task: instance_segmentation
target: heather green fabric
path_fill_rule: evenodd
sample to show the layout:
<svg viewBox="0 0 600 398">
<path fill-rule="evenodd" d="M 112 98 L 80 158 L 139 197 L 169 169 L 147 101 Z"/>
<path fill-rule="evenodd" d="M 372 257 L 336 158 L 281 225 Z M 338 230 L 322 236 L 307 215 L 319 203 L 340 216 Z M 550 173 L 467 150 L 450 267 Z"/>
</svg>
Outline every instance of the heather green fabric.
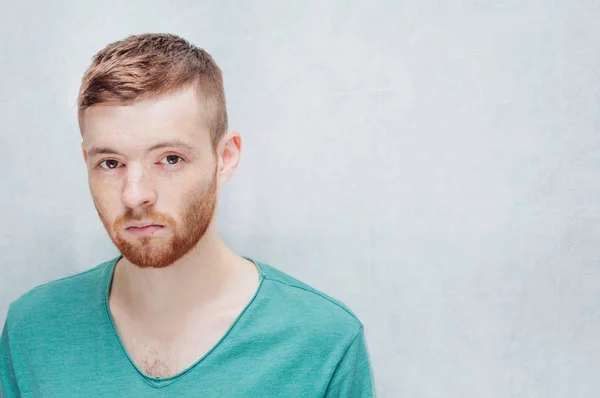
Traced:
<svg viewBox="0 0 600 398">
<path fill-rule="evenodd" d="M 131 361 L 118 336 L 108 308 L 108 295 L 115 265 L 119 256 L 88 271 L 37 287 L 11 304 L 0 342 L 0 390 L 3 397 L 257 397 L 374 397 L 372 375 L 362 324 L 343 304 L 278 270 L 271 266 L 254 261 L 260 273 L 260 285 L 254 297 L 220 341 L 202 358 L 183 372 L 169 378 L 154 378 L 146 375 Z"/>
</svg>

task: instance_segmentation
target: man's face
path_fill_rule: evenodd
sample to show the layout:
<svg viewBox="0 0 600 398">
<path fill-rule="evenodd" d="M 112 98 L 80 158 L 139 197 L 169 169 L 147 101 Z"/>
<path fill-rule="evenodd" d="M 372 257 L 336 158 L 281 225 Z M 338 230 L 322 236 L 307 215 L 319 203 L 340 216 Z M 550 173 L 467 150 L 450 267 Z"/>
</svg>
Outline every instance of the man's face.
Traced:
<svg viewBox="0 0 600 398">
<path fill-rule="evenodd" d="M 96 105 L 85 110 L 83 126 L 84 144 L 84 157 L 87 163 L 90 189 L 95 207 L 112 241 L 123 255 L 132 263 L 140 267 L 163 268 L 175 262 L 193 249 L 206 232 L 214 216 L 217 200 L 217 157 L 212 147 L 203 108 L 194 91 L 189 89 L 167 97 L 137 103 L 131 106 L 116 106 Z M 153 226 L 142 228 L 140 224 Z"/>
</svg>

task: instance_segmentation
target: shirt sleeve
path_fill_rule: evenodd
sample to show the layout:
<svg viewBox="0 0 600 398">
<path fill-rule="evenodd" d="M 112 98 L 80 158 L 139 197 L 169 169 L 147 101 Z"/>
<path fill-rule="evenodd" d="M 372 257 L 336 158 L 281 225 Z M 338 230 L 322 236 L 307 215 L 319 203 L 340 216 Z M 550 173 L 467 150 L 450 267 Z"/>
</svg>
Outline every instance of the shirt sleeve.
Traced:
<svg viewBox="0 0 600 398">
<path fill-rule="evenodd" d="M 362 327 L 346 351 L 343 357 L 339 363 L 331 379 L 324 397 L 338 398 L 340 397 L 349 398 L 371 398 L 376 396 L 375 391 L 373 374 L 371 368 L 370 361 L 363 328 Z"/>
<path fill-rule="evenodd" d="M 15 376 L 13 367 L 8 334 L 8 319 L 4 325 L 1 337 L 0 338 L 0 398 L 8 398 L 19 397 L 20 395 Z"/>
</svg>

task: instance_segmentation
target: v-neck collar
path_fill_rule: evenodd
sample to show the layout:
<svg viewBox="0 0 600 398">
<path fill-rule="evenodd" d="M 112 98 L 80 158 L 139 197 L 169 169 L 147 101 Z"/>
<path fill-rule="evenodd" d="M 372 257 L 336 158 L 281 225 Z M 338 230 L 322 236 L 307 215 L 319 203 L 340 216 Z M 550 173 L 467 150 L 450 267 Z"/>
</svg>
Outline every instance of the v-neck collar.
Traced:
<svg viewBox="0 0 600 398">
<path fill-rule="evenodd" d="M 125 358 L 127 359 L 138 374 L 146 383 L 154 387 L 159 388 L 165 387 L 179 380 L 188 373 L 194 370 L 199 364 L 208 360 L 211 355 L 230 335 L 234 327 L 252 306 L 260 292 L 265 278 L 265 273 L 263 268 L 259 262 L 247 257 L 243 257 L 255 265 L 259 274 L 259 284 L 253 296 L 217 343 L 195 362 L 177 374 L 167 377 L 154 377 L 147 374 L 138 367 L 128 352 L 118 332 L 109 307 L 109 296 L 116 265 L 123 255 L 119 255 L 108 263 L 105 273 L 101 290 L 102 294 L 101 298 L 107 319 L 112 329 L 114 338 L 117 342 Z"/>
</svg>

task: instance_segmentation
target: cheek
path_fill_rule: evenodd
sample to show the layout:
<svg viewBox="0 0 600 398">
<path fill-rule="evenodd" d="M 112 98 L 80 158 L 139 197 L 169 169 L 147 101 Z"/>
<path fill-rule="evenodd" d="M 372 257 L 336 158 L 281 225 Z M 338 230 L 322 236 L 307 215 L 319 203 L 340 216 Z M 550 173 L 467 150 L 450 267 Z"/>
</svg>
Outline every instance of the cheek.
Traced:
<svg viewBox="0 0 600 398">
<path fill-rule="evenodd" d="M 103 186 L 107 184 L 102 184 L 101 180 L 100 180 L 96 178 L 92 178 L 91 175 L 88 179 L 89 186 L 91 194 L 95 201 L 101 199 L 101 195 L 105 192 L 106 192 Z"/>
<path fill-rule="evenodd" d="M 169 192 L 159 193 L 155 205 L 155 211 L 162 214 L 172 218 L 175 222 L 179 223 L 183 214 L 186 210 L 188 205 L 185 199 L 185 195 L 178 194 L 174 191 L 167 191 Z"/>
<path fill-rule="evenodd" d="M 93 173 L 89 175 L 88 180 L 89 186 L 93 197 L 97 199 L 102 201 L 109 200 L 114 200 L 114 198 L 118 193 L 121 185 L 120 181 L 113 178 L 104 178 Z"/>
<path fill-rule="evenodd" d="M 108 217 L 116 211 L 116 206 L 118 206 L 118 196 L 117 191 L 113 188 L 100 184 L 94 183 L 90 183 L 90 191 L 94 204 L 98 211 L 102 212 L 105 217 Z"/>
<path fill-rule="evenodd" d="M 179 223 L 190 217 L 190 212 L 194 213 L 205 199 L 206 191 L 203 182 L 195 182 L 192 187 L 181 188 L 177 191 L 174 190 L 169 193 L 168 197 L 159 198 L 159 203 L 165 207 L 163 208 L 168 208 L 170 213 L 178 219 Z"/>
</svg>

